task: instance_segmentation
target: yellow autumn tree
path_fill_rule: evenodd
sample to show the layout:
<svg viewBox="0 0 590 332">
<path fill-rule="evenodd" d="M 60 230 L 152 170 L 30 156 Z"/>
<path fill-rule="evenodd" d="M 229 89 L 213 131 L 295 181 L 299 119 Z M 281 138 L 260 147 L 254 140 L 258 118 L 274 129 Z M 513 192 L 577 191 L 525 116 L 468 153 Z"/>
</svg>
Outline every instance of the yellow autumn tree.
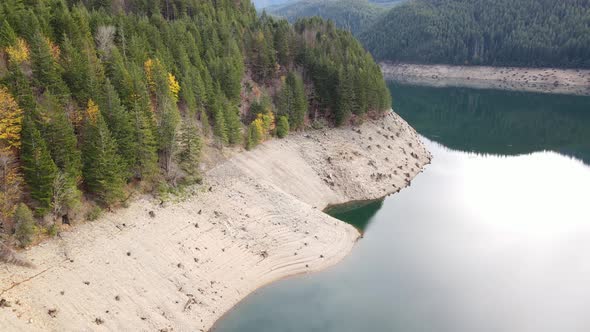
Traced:
<svg viewBox="0 0 590 332">
<path fill-rule="evenodd" d="M 22 126 L 23 113 L 14 99 L 6 89 L 0 87 L 0 150 L 18 150 L 20 147 L 20 137 Z"/>
<path fill-rule="evenodd" d="M 178 102 L 179 93 L 180 89 L 180 85 L 173 74 L 169 73 L 168 74 L 168 83 L 170 92 L 171 92 L 175 102 Z"/>
<path fill-rule="evenodd" d="M 49 47 L 50 52 L 52 56 L 55 61 L 59 61 L 61 51 L 58 45 L 54 44 L 49 38 L 45 37 L 45 40 L 47 44 Z"/>
<path fill-rule="evenodd" d="M 153 70 L 155 63 L 159 60 L 155 60 L 155 61 L 150 58 L 144 62 L 144 70 L 145 72 L 148 85 L 149 88 L 152 93 L 155 91 L 155 82 L 153 76 Z"/>
<path fill-rule="evenodd" d="M 86 115 L 91 124 L 96 124 L 99 112 L 99 108 L 93 100 L 89 100 L 87 106 Z"/>
<path fill-rule="evenodd" d="M 254 127 L 256 131 L 256 134 L 259 139 L 259 141 L 263 141 L 266 137 L 265 130 L 265 125 L 261 115 L 260 113 L 257 118 L 257 119 L 254 120 L 252 124 Z"/>
<path fill-rule="evenodd" d="M 10 60 L 14 62 L 19 64 L 29 60 L 30 51 L 28 45 L 24 39 L 18 38 L 15 44 L 7 47 L 6 52 Z"/>
</svg>

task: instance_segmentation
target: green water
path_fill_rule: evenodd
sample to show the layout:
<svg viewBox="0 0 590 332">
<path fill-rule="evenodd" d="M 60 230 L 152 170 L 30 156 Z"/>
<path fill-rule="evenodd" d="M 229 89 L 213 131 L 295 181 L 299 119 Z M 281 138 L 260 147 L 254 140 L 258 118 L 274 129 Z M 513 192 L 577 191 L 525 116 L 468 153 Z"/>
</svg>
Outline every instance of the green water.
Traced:
<svg viewBox="0 0 590 332">
<path fill-rule="evenodd" d="M 404 190 L 383 200 L 363 205 L 339 207 L 329 213 L 364 230 L 364 236 L 345 260 L 336 266 L 319 273 L 295 277 L 272 284 L 252 294 L 220 321 L 215 331 L 267 332 L 294 331 L 350 332 L 354 331 L 519 332 L 590 331 L 590 193 L 590 169 L 588 155 L 590 148 L 590 98 L 461 89 L 437 89 L 395 85 L 391 84 L 395 110 L 420 132 L 434 157 L 432 164 Z"/>
<path fill-rule="evenodd" d="M 390 83 L 389 87 L 393 92 L 395 110 L 422 135 L 454 150 L 505 155 L 516 155 L 546 150 L 550 150 L 577 157 L 590 165 L 590 97 L 528 93 L 491 90 L 478 90 L 463 88 L 437 88 L 412 86 Z"/>
</svg>

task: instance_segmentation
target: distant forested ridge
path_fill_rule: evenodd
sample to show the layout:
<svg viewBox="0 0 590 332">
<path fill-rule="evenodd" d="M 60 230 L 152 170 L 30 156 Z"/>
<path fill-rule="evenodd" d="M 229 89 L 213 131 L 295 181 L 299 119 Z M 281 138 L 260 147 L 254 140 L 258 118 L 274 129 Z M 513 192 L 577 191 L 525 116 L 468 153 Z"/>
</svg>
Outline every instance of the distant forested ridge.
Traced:
<svg viewBox="0 0 590 332">
<path fill-rule="evenodd" d="M 364 44 L 377 59 L 419 63 L 436 63 L 482 65 L 527 66 L 540 66 L 590 68 L 590 0 L 584 0 L 416 0 L 396 7 L 364 31 L 359 37 Z"/>
<path fill-rule="evenodd" d="M 402 1 L 396 0 L 386 0 L 380 1 L 370 0 L 303 0 L 299 1 L 292 1 L 285 4 L 266 8 L 267 12 L 277 16 L 285 18 L 291 22 L 294 22 L 301 18 L 306 17 L 319 16 L 325 19 L 332 20 L 339 28 L 351 31 L 353 34 L 357 34 L 367 26 L 372 25 L 378 16 L 386 12 L 394 4 Z"/>
<path fill-rule="evenodd" d="M 126 202 L 134 191 L 164 193 L 200 181 L 198 166 L 203 144 L 216 148 L 239 146 L 250 148 L 273 136 L 284 137 L 288 132 L 322 124 L 339 125 L 362 120 L 366 114 L 378 115 L 390 108 L 390 96 L 378 66 L 351 34 L 319 19 L 303 20 L 294 26 L 266 15 L 257 16 L 254 6 L 248 0 L 124 0 L 2 0 L 0 7 L 0 238 L 12 233 L 21 245 L 28 245 L 38 233 L 55 234 L 58 220 L 67 222 L 84 217 L 91 220 L 97 218 L 101 209 Z"/>
<path fill-rule="evenodd" d="M 258 10 L 266 8 L 266 7 L 279 5 L 296 1 L 298 0 L 252 0 L 253 3 Z"/>
</svg>

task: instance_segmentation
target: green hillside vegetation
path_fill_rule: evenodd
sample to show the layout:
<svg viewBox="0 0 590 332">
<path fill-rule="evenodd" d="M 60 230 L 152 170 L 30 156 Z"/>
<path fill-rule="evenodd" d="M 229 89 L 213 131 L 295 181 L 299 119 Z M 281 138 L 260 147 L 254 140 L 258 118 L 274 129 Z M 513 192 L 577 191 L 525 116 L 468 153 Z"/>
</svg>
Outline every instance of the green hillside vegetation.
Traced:
<svg viewBox="0 0 590 332">
<path fill-rule="evenodd" d="M 378 116 L 390 108 L 390 96 L 378 66 L 351 34 L 319 19 L 299 21 L 295 26 L 265 15 L 258 17 L 250 1 L 219 0 L 213 1 L 189 0 L 91 0 L 82 2 L 71 0 L 5 0 L 0 3 L 0 216 L 1 236 L 19 231 L 22 246 L 30 243 L 33 232 L 55 233 L 54 220 L 72 221 L 85 215 L 94 220 L 103 208 L 120 205 L 135 192 L 164 192 L 200 181 L 198 168 L 202 147 L 219 148 L 234 146 L 253 148 L 259 143 L 276 135 L 283 137 L 290 131 L 305 129 L 316 121 L 337 125 L 358 121 L 368 115 Z M 27 209 L 43 224 L 30 225 Z"/>
<path fill-rule="evenodd" d="M 317 16 L 334 21 L 337 26 L 342 29 L 348 30 L 355 34 L 359 32 L 365 27 L 372 24 L 380 14 L 384 14 L 391 4 L 391 2 L 378 5 L 368 0 L 301 0 L 303 1 L 290 2 L 286 4 L 278 6 L 273 6 L 266 9 L 269 13 L 285 18 L 291 22 L 294 22 L 301 18 Z"/>
<path fill-rule="evenodd" d="M 256 9 L 260 10 L 271 6 L 276 6 L 296 1 L 298 0 L 253 0 L 253 4 L 255 5 Z"/>
<path fill-rule="evenodd" d="M 359 38 L 377 59 L 384 60 L 420 63 L 432 63 L 519 66 L 542 66 L 590 68 L 590 1 L 584 0 L 559 1 L 549 0 L 416 0 L 396 7 L 360 34 Z"/>
</svg>

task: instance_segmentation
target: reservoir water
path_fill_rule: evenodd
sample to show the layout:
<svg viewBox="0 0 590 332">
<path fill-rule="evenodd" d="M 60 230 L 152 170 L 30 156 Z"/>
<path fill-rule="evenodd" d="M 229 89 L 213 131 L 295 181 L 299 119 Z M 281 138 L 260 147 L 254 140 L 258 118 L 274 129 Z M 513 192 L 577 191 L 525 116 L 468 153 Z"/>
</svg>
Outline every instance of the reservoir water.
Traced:
<svg viewBox="0 0 590 332">
<path fill-rule="evenodd" d="M 451 88 L 428 88 L 391 84 L 394 109 L 420 133 L 434 157 L 432 164 L 399 194 L 361 206 L 341 208 L 329 213 L 364 230 L 364 235 L 349 257 L 335 267 L 319 273 L 295 277 L 272 284 L 249 296 L 217 324 L 215 331 L 265 332 L 290 331 L 399 331 L 498 332 L 590 331 L 590 148 L 590 97 L 579 97 Z"/>
</svg>

